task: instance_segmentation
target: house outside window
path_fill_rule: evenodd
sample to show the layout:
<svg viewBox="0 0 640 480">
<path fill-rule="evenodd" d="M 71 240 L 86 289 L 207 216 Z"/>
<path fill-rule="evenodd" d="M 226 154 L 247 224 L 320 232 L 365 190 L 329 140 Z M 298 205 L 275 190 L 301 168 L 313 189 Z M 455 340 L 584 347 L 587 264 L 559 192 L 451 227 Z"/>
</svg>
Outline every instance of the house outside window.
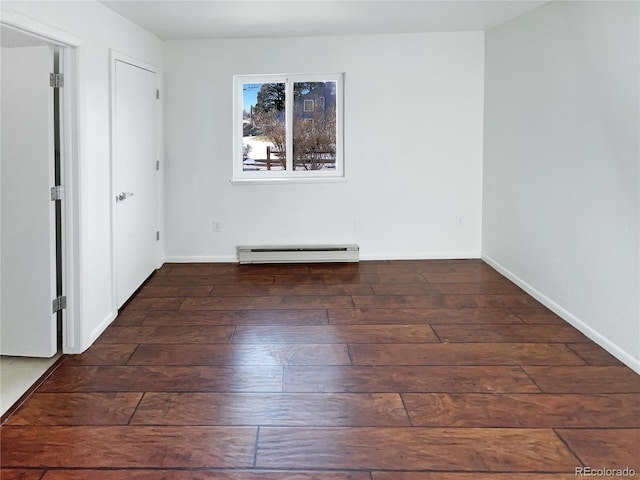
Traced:
<svg viewBox="0 0 640 480">
<path fill-rule="evenodd" d="M 266 75 L 236 76 L 234 80 L 235 95 L 234 146 L 233 181 L 291 181 L 315 179 L 336 179 L 344 176 L 343 143 L 343 74 L 323 74 L 319 75 Z"/>
</svg>

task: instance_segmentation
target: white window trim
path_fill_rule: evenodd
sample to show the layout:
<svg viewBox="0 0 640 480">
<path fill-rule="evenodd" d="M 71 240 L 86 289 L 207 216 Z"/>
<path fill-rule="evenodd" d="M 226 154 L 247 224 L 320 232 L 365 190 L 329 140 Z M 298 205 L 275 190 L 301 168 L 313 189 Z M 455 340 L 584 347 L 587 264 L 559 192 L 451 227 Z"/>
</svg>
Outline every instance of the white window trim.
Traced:
<svg viewBox="0 0 640 480">
<path fill-rule="evenodd" d="M 322 183 L 334 181 L 345 181 L 344 152 L 344 74 L 340 73 L 332 74 L 240 75 L 234 76 L 233 151 L 233 176 L 230 183 L 278 184 L 285 183 Z M 287 105 L 285 116 L 287 125 L 292 125 L 294 112 L 292 91 L 294 82 L 313 82 L 315 81 L 331 81 L 336 82 L 336 166 L 335 170 L 322 170 L 310 171 L 292 170 L 292 156 L 287 157 L 287 170 L 259 171 L 244 171 L 242 155 L 243 151 L 243 120 L 242 116 L 243 104 L 242 84 L 247 83 L 286 83 L 286 89 Z M 293 151 L 293 136 L 288 134 L 287 143 L 287 151 Z"/>
</svg>

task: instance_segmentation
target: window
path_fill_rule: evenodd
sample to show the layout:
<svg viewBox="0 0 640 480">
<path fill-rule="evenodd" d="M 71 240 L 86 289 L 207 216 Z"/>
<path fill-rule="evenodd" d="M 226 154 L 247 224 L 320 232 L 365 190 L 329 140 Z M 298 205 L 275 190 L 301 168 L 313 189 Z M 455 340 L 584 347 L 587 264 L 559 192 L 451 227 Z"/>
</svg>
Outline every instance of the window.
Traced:
<svg viewBox="0 0 640 480">
<path fill-rule="evenodd" d="M 268 75 L 235 77 L 234 172 L 234 181 L 287 181 L 344 177 L 342 119 L 343 104 L 342 91 L 342 74 L 324 74 L 320 75 Z"/>
<path fill-rule="evenodd" d="M 310 112 L 314 111 L 314 100 L 312 99 L 306 100 L 305 98 L 304 103 L 304 111 L 306 112 Z"/>
</svg>

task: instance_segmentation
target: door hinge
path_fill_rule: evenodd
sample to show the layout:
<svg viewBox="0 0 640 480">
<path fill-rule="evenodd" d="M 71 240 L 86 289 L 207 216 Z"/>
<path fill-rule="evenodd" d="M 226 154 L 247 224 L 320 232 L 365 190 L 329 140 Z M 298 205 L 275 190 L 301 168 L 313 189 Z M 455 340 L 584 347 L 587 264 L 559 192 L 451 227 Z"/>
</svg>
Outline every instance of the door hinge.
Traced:
<svg viewBox="0 0 640 480">
<path fill-rule="evenodd" d="M 51 187 L 51 201 L 63 200 L 64 196 L 64 188 L 61 184 L 57 186 Z"/>
<path fill-rule="evenodd" d="M 158 88 L 156 91 L 156 99 L 159 99 L 160 97 L 160 91 Z"/>
<path fill-rule="evenodd" d="M 159 171 L 160 169 L 160 161 L 156 161 L 156 170 Z"/>
<path fill-rule="evenodd" d="M 156 234 L 156 240 L 159 241 L 160 239 L 160 231 L 157 231 Z"/>
<path fill-rule="evenodd" d="M 55 313 L 64 309 L 66 309 L 67 305 L 67 300 L 66 296 L 59 296 L 52 301 L 52 313 Z"/>
<path fill-rule="evenodd" d="M 64 79 L 63 74 L 57 73 L 50 73 L 50 86 L 56 88 L 60 88 L 64 86 Z"/>
</svg>

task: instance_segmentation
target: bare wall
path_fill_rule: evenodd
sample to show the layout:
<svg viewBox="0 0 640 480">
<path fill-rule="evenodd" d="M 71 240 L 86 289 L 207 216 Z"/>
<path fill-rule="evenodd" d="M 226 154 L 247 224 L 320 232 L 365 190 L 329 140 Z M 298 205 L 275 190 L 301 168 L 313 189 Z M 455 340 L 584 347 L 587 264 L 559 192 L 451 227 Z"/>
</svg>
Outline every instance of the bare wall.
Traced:
<svg viewBox="0 0 640 480">
<path fill-rule="evenodd" d="M 165 41 L 165 147 L 167 162 L 165 195 L 166 251 L 168 261 L 201 260 L 236 261 L 235 247 L 240 244 L 359 243 L 362 258 L 397 258 L 478 257 L 480 253 L 483 81 L 483 32 L 339 37 Z M 317 72 L 345 72 L 345 163 L 348 180 L 342 183 L 279 185 L 231 185 L 232 170 L 232 80 L 234 74 L 287 73 L 312 73 Z M 221 232 L 213 233 L 212 220 L 220 221 Z M 456 226 L 456 217 L 462 217 L 462 227 Z"/>
<path fill-rule="evenodd" d="M 637 2 L 553 2 L 486 32 L 486 71 L 483 224 L 483 256 L 570 322 L 635 369 L 640 372 L 639 143 L 639 47 Z"/>
</svg>

